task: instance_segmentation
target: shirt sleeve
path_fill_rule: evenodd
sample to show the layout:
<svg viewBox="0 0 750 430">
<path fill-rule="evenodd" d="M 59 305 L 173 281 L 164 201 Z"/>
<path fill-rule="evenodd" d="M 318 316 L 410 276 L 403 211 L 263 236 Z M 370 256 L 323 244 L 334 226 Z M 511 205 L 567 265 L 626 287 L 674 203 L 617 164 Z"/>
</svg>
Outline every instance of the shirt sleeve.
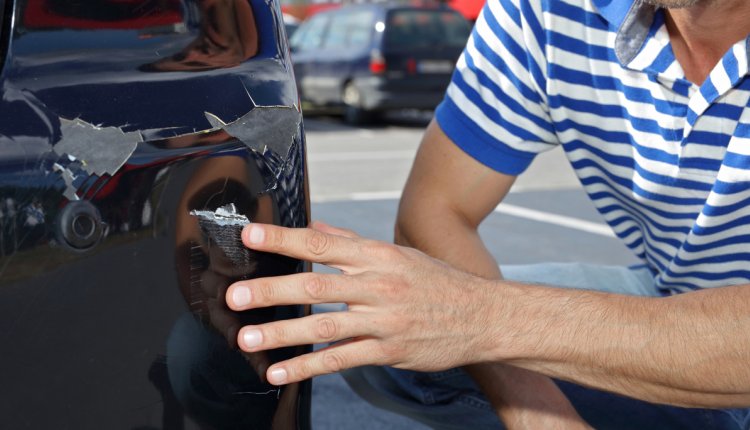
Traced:
<svg viewBox="0 0 750 430">
<path fill-rule="evenodd" d="M 529 166 L 535 155 L 559 144 L 549 114 L 546 95 L 547 65 L 544 53 L 544 31 L 541 24 L 541 1 L 529 0 L 488 0 L 478 19 L 465 49 L 458 61 L 445 97 L 436 110 L 436 120 L 448 137 L 465 152 L 490 168 L 509 175 L 519 175 Z"/>
</svg>

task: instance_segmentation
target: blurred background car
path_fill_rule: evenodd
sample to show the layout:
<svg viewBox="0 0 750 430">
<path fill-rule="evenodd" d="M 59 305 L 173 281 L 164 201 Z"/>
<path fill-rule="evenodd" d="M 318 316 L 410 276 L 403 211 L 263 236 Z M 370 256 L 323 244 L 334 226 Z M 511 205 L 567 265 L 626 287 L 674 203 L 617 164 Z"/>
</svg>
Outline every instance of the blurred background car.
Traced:
<svg viewBox="0 0 750 430">
<path fill-rule="evenodd" d="M 338 7 L 348 4 L 354 4 L 381 1 L 383 0 L 281 0 L 282 10 L 285 14 L 294 16 L 302 21 L 320 11 Z M 434 0 L 443 3 L 463 14 L 465 18 L 471 22 L 475 22 L 486 0 Z"/>
<path fill-rule="evenodd" d="M 287 33 L 287 37 L 291 37 L 296 30 L 300 26 L 301 20 L 294 16 L 283 12 L 283 22 Z"/>
<path fill-rule="evenodd" d="M 373 120 L 381 113 L 391 110 L 406 109 L 433 109 L 441 101 L 455 65 L 471 31 L 470 23 L 458 12 L 442 3 L 432 2 L 381 2 L 368 4 L 352 4 L 318 12 L 303 23 L 290 40 L 295 75 L 304 107 L 341 107 L 345 120 L 350 123 L 359 124 Z"/>
<path fill-rule="evenodd" d="M 246 250 L 238 239 L 239 225 L 254 221 L 293 227 L 307 226 L 309 215 L 305 138 L 279 2 L 257 0 L 0 0 L 0 344 L 0 429 L 309 429 L 310 382 L 275 388 L 264 379 L 267 366 L 310 350 L 301 346 L 251 355 L 237 349 L 236 335 L 240 326 L 308 315 L 307 306 L 287 306 L 244 312 L 229 311 L 223 298 L 228 286 L 238 280 L 308 271 L 309 265 L 298 260 Z"/>
</svg>

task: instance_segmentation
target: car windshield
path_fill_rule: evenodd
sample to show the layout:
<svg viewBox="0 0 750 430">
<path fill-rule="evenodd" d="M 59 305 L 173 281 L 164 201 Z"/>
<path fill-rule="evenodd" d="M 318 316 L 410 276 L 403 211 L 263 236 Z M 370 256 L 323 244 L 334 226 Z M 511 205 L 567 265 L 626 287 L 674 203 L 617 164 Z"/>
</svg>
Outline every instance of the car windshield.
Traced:
<svg viewBox="0 0 750 430">
<path fill-rule="evenodd" d="M 433 48 L 437 46 L 463 47 L 466 43 L 471 29 L 467 21 L 459 14 L 453 11 L 437 10 L 395 10 L 389 14 L 385 31 L 386 47 L 393 49 Z"/>
</svg>

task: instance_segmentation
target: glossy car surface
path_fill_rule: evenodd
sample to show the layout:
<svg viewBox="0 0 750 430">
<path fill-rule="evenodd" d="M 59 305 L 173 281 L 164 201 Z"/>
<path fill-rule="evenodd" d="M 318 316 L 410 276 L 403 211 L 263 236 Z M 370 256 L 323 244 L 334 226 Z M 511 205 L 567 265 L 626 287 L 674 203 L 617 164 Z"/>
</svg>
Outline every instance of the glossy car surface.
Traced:
<svg viewBox="0 0 750 430">
<path fill-rule="evenodd" d="M 361 122 L 373 113 L 399 109 L 432 109 L 441 101 L 455 64 L 470 34 L 470 25 L 458 12 L 435 3 L 414 6 L 397 3 L 373 4 L 349 6 L 318 13 L 305 22 L 295 33 L 291 40 L 295 73 L 303 100 L 315 106 L 343 106 L 345 118 L 351 122 Z"/>
<path fill-rule="evenodd" d="M 278 388 L 268 385 L 262 376 L 267 365 L 305 351 L 302 347 L 251 355 L 238 352 L 235 337 L 240 325 L 307 315 L 307 307 L 290 306 L 239 313 L 229 312 L 222 295 L 235 280 L 309 270 L 305 262 L 243 250 L 233 232 L 202 227 L 191 211 L 234 207 L 246 219 L 294 227 L 306 226 L 309 218 L 304 135 L 280 9 L 275 0 L 1 0 L 0 87 L 0 343 L 0 429 L 232 429 L 304 429 L 309 427 L 309 383 Z"/>
</svg>

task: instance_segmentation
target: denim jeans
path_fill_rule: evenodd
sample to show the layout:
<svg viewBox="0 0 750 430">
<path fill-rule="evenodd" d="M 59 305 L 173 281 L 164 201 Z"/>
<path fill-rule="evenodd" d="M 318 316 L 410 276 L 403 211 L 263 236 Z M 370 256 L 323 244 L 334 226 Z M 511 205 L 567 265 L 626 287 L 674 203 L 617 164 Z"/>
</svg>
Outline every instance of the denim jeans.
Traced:
<svg viewBox="0 0 750 430">
<path fill-rule="evenodd" d="M 373 405 L 414 419 L 436 429 L 446 430 L 473 429 L 504 429 L 490 404 L 470 377 L 461 369 L 451 369 L 441 372 L 423 373 L 384 367 L 364 367 L 344 372 L 343 376 L 354 391 Z M 594 390 L 563 381 L 555 381 L 582 417 L 596 429 L 721 429 L 750 430 L 750 409 L 716 410 L 678 407 L 653 404 L 610 393 Z M 661 292 L 655 287 L 651 273 L 644 267 L 601 266 L 581 264 L 540 264 L 542 265 L 502 266 L 503 275 L 506 279 L 520 282 L 550 285 L 560 287 L 595 290 L 642 296 L 662 296 Z"/>
</svg>

